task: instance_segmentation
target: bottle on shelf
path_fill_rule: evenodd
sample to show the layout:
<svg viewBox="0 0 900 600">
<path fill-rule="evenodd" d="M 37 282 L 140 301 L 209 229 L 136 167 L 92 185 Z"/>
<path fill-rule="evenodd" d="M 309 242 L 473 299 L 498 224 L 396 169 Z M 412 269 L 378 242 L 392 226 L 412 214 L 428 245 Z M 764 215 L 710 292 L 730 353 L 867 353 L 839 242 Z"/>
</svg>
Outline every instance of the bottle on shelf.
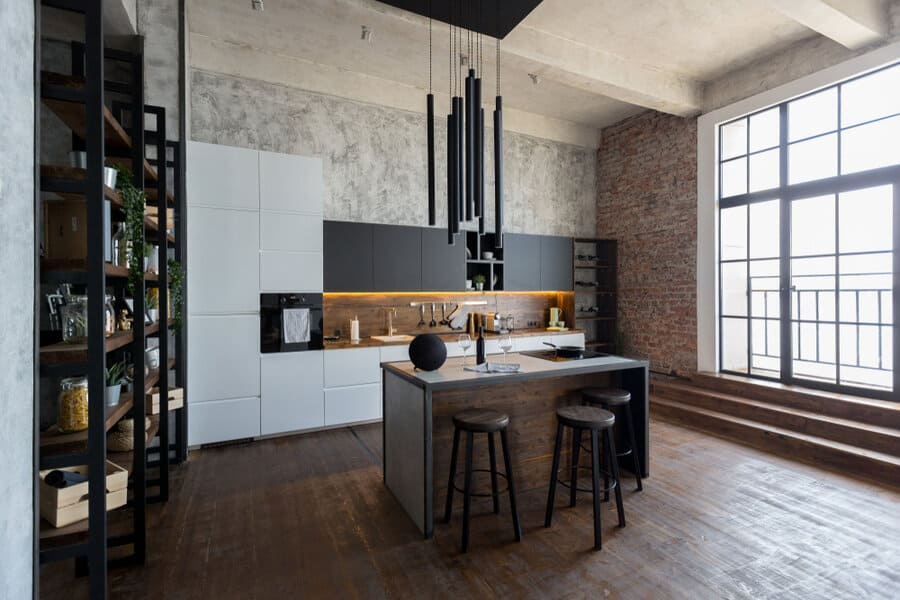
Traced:
<svg viewBox="0 0 900 600">
<path fill-rule="evenodd" d="M 482 323 L 479 328 L 478 337 L 476 343 L 476 364 L 478 365 L 482 364 L 486 362 L 485 349 L 484 324 Z"/>
</svg>

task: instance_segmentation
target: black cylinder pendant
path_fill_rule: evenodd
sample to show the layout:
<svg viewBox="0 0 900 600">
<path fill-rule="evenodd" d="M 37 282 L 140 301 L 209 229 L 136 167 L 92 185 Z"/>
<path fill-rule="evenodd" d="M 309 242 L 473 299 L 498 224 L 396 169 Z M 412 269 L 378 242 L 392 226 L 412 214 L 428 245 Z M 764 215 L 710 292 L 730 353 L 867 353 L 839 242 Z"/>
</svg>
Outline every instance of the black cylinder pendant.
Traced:
<svg viewBox="0 0 900 600">
<path fill-rule="evenodd" d="M 465 160 L 466 170 L 465 174 L 466 192 L 466 220 L 471 221 L 474 214 L 474 204 L 475 200 L 474 189 L 475 131 L 474 78 L 475 73 L 474 69 L 469 69 L 465 84 Z"/>
<path fill-rule="evenodd" d="M 496 96 L 496 107 L 493 115 L 494 135 L 495 202 L 495 248 L 502 248 L 503 199 L 503 154 L 502 131 L 502 96 Z"/>
<path fill-rule="evenodd" d="M 482 79 L 477 77 L 474 81 L 473 95 L 475 135 L 474 133 L 475 145 L 475 160 L 473 177 L 474 181 L 474 216 L 477 218 L 483 215 L 484 176 L 483 169 L 484 136 L 483 121 L 482 96 Z"/>
<path fill-rule="evenodd" d="M 458 224 L 456 218 L 456 208 L 457 202 L 455 189 L 456 181 L 455 167 L 456 155 L 456 149 L 454 143 L 454 139 L 456 132 L 456 127 L 453 115 L 449 114 L 447 117 L 447 208 L 448 230 L 448 244 L 454 244 L 454 235 L 458 229 Z"/>
<path fill-rule="evenodd" d="M 430 93 L 427 96 L 427 153 L 428 185 L 428 223 L 431 227 L 436 224 L 435 187 L 435 157 L 434 134 L 434 95 Z"/>
<path fill-rule="evenodd" d="M 456 146 L 458 154 L 457 174 L 457 195 L 458 203 L 457 222 L 463 220 L 465 215 L 465 167 L 464 144 L 464 106 L 462 97 L 456 97 L 455 101 L 456 111 L 455 109 L 457 130 L 456 137 Z"/>
</svg>

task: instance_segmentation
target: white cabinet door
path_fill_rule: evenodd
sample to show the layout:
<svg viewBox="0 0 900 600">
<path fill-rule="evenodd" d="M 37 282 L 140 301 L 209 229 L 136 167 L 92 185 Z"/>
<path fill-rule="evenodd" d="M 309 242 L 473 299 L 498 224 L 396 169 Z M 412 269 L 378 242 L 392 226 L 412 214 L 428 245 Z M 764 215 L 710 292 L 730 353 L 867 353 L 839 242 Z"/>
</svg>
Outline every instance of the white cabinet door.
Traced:
<svg viewBox="0 0 900 600">
<path fill-rule="evenodd" d="M 547 350 L 551 349 L 543 344 L 547 342 L 551 341 L 551 336 L 533 336 L 513 337 L 513 348 L 512 352 L 532 351 L 541 350 Z"/>
<path fill-rule="evenodd" d="M 566 345 L 584 347 L 584 333 L 571 333 L 569 334 L 557 334 L 552 337 L 552 343 L 562 346 Z"/>
<path fill-rule="evenodd" d="M 323 276 L 322 253 L 259 252 L 259 290 L 267 292 L 323 292 Z"/>
<path fill-rule="evenodd" d="M 206 316 L 190 315 L 188 321 L 189 332 L 188 355 L 188 394 L 192 407 L 203 402 L 222 399 L 256 397 L 260 395 L 259 324 L 259 315 L 232 315 Z"/>
<path fill-rule="evenodd" d="M 257 150 L 197 142 L 188 142 L 187 183 L 187 205 L 192 206 L 205 206 L 227 208 L 259 209 L 259 156 Z M 196 246 L 192 245 L 192 253 Z"/>
<path fill-rule="evenodd" d="M 263 211 L 260 215 L 260 250 L 300 252 L 323 252 L 323 221 L 321 216 L 286 213 L 275 213 Z"/>
<path fill-rule="evenodd" d="M 382 346 L 380 349 L 380 362 L 390 362 L 409 361 L 409 345 L 398 345 L 394 346 Z"/>
<path fill-rule="evenodd" d="M 258 437 L 260 433 L 260 401 L 258 397 L 194 403 L 192 400 L 190 408 L 190 418 L 188 422 L 188 443 L 192 446 L 238 439 Z"/>
<path fill-rule="evenodd" d="M 382 418 L 382 390 L 381 383 L 330 389 L 325 389 L 325 425 L 329 426 L 378 419 Z"/>
<path fill-rule="evenodd" d="M 363 348 L 328 350 L 324 351 L 324 380 L 325 388 L 331 388 L 366 384 L 371 383 L 381 383 L 380 356 L 379 347 L 370 348 Z"/>
<path fill-rule="evenodd" d="M 323 351 L 308 351 L 271 354 L 261 355 L 261 389 L 260 426 L 261 436 L 324 426 L 323 359 Z"/>
<path fill-rule="evenodd" d="M 193 207 L 188 209 L 188 240 L 187 271 L 190 275 L 190 284 L 188 288 L 188 305 L 191 314 L 259 312 L 259 217 L 257 212 L 208 208 Z"/>
<path fill-rule="evenodd" d="M 323 213 L 323 191 L 322 160 L 318 158 L 306 157 L 268 152 L 259 152 L 260 187 L 259 185 L 260 205 L 261 210 L 288 211 L 319 215 Z"/>
</svg>

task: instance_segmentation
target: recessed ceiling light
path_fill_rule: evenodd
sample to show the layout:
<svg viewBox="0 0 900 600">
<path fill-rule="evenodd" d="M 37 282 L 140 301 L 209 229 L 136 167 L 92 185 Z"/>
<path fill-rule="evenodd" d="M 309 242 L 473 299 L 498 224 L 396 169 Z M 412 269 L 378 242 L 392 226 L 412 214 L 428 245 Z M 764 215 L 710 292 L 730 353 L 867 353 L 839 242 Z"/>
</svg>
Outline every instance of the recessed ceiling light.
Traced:
<svg viewBox="0 0 900 600">
<path fill-rule="evenodd" d="M 367 42 L 371 43 L 375 32 L 368 27 L 364 25 L 361 28 L 361 34 L 360 39 Z"/>
<path fill-rule="evenodd" d="M 529 73 L 528 75 L 531 79 L 533 84 L 536 85 L 540 84 L 540 79 L 539 75 L 533 73 Z"/>
<path fill-rule="evenodd" d="M 264 5 L 263 0 L 251 0 L 251 5 L 253 10 L 261 12 L 264 11 Z"/>
</svg>

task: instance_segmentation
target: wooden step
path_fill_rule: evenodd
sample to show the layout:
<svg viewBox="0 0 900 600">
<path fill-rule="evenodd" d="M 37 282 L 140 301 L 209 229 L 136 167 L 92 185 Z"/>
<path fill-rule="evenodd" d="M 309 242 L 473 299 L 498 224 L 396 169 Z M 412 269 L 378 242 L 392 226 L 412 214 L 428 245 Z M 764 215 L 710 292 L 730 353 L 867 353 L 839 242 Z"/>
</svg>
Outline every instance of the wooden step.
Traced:
<svg viewBox="0 0 900 600">
<path fill-rule="evenodd" d="M 666 399 L 746 419 L 844 443 L 850 445 L 900 457 L 900 430 L 872 425 L 760 401 L 752 400 L 684 383 L 654 380 L 652 389 L 654 394 Z"/>
<path fill-rule="evenodd" d="M 900 458 L 877 452 L 856 448 L 847 444 L 752 421 L 675 401 L 651 394 L 651 415 L 767 451 L 794 460 L 833 470 L 872 481 L 880 485 L 900 488 Z"/>
<path fill-rule="evenodd" d="M 729 375 L 698 372 L 691 376 L 691 383 L 715 391 L 816 413 L 900 430 L 900 402 L 864 398 L 857 396 L 820 391 L 761 380 L 755 380 Z"/>
</svg>

